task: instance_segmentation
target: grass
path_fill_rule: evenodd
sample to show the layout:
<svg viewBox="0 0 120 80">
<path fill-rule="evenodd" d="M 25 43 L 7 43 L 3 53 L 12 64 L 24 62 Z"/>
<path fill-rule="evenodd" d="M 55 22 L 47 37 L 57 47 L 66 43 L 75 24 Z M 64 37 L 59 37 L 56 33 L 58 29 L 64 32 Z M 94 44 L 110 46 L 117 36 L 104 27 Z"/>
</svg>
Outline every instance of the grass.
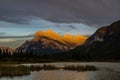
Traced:
<svg viewBox="0 0 120 80">
<path fill-rule="evenodd" d="M 20 65 L 16 66 L 11 64 L 0 64 L 0 77 L 8 76 L 11 77 L 18 76 L 29 75 L 31 71 L 35 71 L 46 70 L 57 70 L 62 69 L 67 70 L 82 71 L 95 71 L 99 68 L 94 67 L 96 66 L 88 65 L 83 66 L 85 65 L 79 65 L 75 66 L 73 65 L 69 66 L 71 65 L 62 67 L 57 67 L 53 65 L 45 65 L 45 64 L 42 66 L 38 65 L 24 66 Z"/>
<path fill-rule="evenodd" d="M 83 65 L 85 66 L 81 65 L 73 66 L 75 65 L 68 65 L 70 66 L 65 66 L 64 69 L 67 70 L 82 71 L 95 71 L 99 69 L 95 67 L 96 66 L 90 65 Z"/>
<path fill-rule="evenodd" d="M 13 77 L 14 76 L 18 76 L 29 75 L 30 74 L 30 70 L 26 67 L 24 66 L 0 66 L 0 77 L 7 76 Z"/>
<path fill-rule="evenodd" d="M 59 68 L 53 65 L 45 65 L 44 63 L 43 68 L 45 70 L 57 70 Z"/>
<path fill-rule="evenodd" d="M 55 70 L 58 68 L 52 65 L 44 65 L 42 66 L 38 65 L 24 66 L 20 66 L 22 65 L 17 66 L 9 64 L 0 64 L 0 77 L 7 76 L 11 77 L 16 76 L 18 76 L 29 75 L 31 71 L 39 71 L 44 69 L 45 70 Z"/>
</svg>

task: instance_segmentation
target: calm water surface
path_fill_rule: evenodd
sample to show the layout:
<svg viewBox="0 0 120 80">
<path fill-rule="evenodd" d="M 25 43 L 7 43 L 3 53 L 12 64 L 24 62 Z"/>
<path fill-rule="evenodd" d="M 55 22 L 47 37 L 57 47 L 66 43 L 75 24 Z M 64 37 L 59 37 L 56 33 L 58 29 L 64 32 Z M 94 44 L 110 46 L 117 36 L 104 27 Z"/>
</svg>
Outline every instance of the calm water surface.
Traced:
<svg viewBox="0 0 120 80">
<path fill-rule="evenodd" d="M 88 62 L 90 63 L 84 62 L 62 62 L 58 63 L 46 63 L 38 64 L 40 63 L 34 64 L 20 64 L 23 65 L 29 66 L 32 65 L 41 65 L 48 64 L 58 66 L 73 65 L 93 65 L 100 68 L 98 71 L 91 71 L 79 72 L 75 71 L 59 70 L 46 70 L 48 71 L 43 70 L 36 72 L 38 71 L 32 72 L 31 73 L 31 74 L 27 76 L 17 77 L 11 77 L 13 78 L 8 77 L 4 77 L 0 78 L 0 80 L 120 80 L 120 63 L 103 62 Z"/>
</svg>

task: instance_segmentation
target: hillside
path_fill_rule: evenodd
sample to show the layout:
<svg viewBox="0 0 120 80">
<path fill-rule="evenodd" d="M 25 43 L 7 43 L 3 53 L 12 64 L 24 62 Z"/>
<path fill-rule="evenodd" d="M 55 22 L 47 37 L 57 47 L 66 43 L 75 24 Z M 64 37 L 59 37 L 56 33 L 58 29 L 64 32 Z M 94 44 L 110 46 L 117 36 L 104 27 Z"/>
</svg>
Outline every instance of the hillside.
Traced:
<svg viewBox="0 0 120 80">
<path fill-rule="evenodd" d="M 120 41 L 119 43 L 120 39 L 120 20 L 118 21 L 117 21 L 111 24 L 112 25 L 104 26 L 100 28 L 92 35 L 86 40 L 84 44 L 79 46 L 69 52 L 72 53 L 74 55 L 79 55 L 79 60 L 82 57 L 82 58 L 93 59 L 93 60 L 100 59 L 104 60 L 105 59 L 120 59 Z M 82 56 L 80 56 L 81 54 Z"/>
<path fill-rule="evenodd" d="M 73 49 L 79 45 L 83 44 L 84 42 L 87 38 L 87 37 L 79 35 L 77 35 L 73 36 L 68 34 L 62 35 L 56 34 L 58 33 L 51 31 L 53 30 L 46 30 L 45 32 L 41 30 L 39 30 L 39 31 L 35 33 L 34 37 L 31 41 L 27 41 L 21 46 L 16 49 L 16 52 L 21 53 L 30 53 L 41 54 L 52 53 L 56 53 L 68 51 L 71 49 Z"/>
</svg>

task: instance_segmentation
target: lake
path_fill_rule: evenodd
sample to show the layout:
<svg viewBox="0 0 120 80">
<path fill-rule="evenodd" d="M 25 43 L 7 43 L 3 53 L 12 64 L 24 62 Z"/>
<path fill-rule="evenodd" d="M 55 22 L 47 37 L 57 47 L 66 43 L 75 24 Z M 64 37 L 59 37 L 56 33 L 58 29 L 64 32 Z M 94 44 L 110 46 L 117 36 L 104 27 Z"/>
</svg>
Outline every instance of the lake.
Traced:
<svg viewBox="0 0 120 80">
<path fill-rule="evenodd" d="M 101 68 L 97 71 L 77 71 L 61 70 L 63 69 L 59 70 L 44 70 L 31 72 L 31 74 L 26 76 L 14 77 L 1 77 L 0 80 L 120 80 L 120 63 L 118 62 L 59 62 L 55 63 L 44 63 L 28 64 L 20 64 L 23 65 L 27 66 L 34 65 L 43 65 L 45 64 L 50 65 L 54 65 L 58 67 L 61 67 L 67 65 L 94 65 L 96 67 Z"/>
</svg>

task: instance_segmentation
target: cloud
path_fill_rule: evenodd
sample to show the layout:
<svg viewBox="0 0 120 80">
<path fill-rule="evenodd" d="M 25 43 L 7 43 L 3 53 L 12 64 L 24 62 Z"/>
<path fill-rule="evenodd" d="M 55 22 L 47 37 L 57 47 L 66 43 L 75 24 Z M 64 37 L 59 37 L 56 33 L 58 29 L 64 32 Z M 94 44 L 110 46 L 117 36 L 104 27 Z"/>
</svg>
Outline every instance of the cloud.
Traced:
<svg viewBox="0 0 120 80">
<path fill-rule="evenodd" d="M 35 35 L 33 34 L 28 34 L 24 35 L 26 34 L 19 36 L 13 36 L 8 34 L 4 32 L 0 32 L 0 40 L 4 41 L 5 39 L 7 41 L 8 39 L 8 41 L 16 39 L 22 39 L 27 38 L 31 38 Z"/>
<path fill-rule="evenodd" d="M 28 33 L 25 34 L 24 32 L 24 35 L 22 34 L 18 36 L 14 36 L 4 32 L 0 32 L 0 38 L 21 38 L 32 37 L 35 35 Z"/>
<path fill-rule="evenodd" d="M 77 27 L 75 26 L 76 24 L 67 23 L 69 24 L 65 23 L 57 23 L 59 24 L 54 24 L 56 28 L 57 27 L 62 28 L 62 31 L 69 32 L 72 30 L 76 30 L 78 26 Z"/>
<path fill-rule="evenodd" d="M 2 21 L 8 22 L 11 23 L 24 24 L 29 24 L 29 19 L 25 18 L 23 17 L 25 16 L 20 17 L 18 14 L 18 16 L 14 17 L 16 16 L 13 17 L 9 16 L 2 16 L 0 17 Z"/>
<path fill-rule="evenodd" d="M 120 0 L 0 0 L 0 20 L 15 23 L 24 24 L 28 24 L 30 20 L 34 19 L 35 17 L 44 19 L 58 23 L 82 23 L 90 25 L 97 25 L 110 24 L 110 23 L 115 21 L 119 19 L 120 19 L 120 9 L 119 11 L 120 5 Z"/>
<path fill-rule="evenodd" d="M 67 27 L 62 29 L 67 33 L 68 33 L 74 30 L 77 30 L 78 25 L 76 28 L 75 25 L 76 24 L 62 24 L 61 27 L 64 27 L 62 26 Z"/>
<path fill-rule="evenodd" d="M 35 35 L 31 34 L 30 35 L 20 36 L 0 36 L 0 39 L 9 38 L 31 38 Z"/>
<path fill-rule="evenodd" d="M 16 48 L 23 44 L 26 40 L 31 40 L 33 38 L 33 34 L 30 34 L 22 36 L 11 36 L 6 33 L 2 32 L 0 32 L 0 46 L 7 47 Z"/>
<path fill-rule="evenodd" d="M 26 40 L 22 40 L 14 41 L 9 41 L 9 38 L 7 41 L 7 39 L 3 42 L 4 41 L 0 41 L 0 46 L 4 47 L 17 48 L 23 44 Z"/>
<path fill-rule="evenodd" d="M 72 25 L 67 26 L 72 29 L 76 29 L 76 27 Z"/>
<path fill-rule="evenodd" d="M 0 31 L 0 35 L 3 35 L 7 33 L 1 32 Z"/>
<path fill-rule="evenodd" d="M 9 47 L 16 48 L 23 44 L 25 41 L 30 40 L 33 38 L 33 35 L 28 35 L 26 36 L 8 36 L 0 37 L 0 46 Z"/>
<path fill-rule="evenodd" d="M 0 32 L 0 35 L 1 37 L 6 35 L 6 33 L 4 32 Z"/>
</svg>

